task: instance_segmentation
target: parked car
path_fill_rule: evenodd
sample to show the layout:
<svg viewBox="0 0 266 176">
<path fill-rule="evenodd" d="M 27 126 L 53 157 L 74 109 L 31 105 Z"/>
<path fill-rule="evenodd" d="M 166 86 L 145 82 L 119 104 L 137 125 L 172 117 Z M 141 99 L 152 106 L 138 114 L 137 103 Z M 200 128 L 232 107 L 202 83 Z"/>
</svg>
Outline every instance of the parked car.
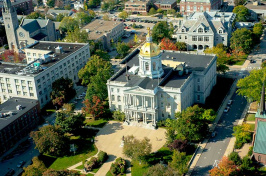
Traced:
<svg viewBox="0 0 266 176">
<path fill-rule="evenodd" d="M 15 170 L 14 169 L 10 169 L 5 175 L 6 176 L 13 176 L 11 175 L 15 174 Z"/>
<path fill-rule="evenodd" d="M 232 104 L 233 100 L 229 100 L 227 104 L 230 105 Z"/>
<path fill-rule="evenodd" d="M 227 113 L 230 109 L 231 108 L 227 106 L 224 110 L 224 112 L 226 112 Z"/>
</svg>

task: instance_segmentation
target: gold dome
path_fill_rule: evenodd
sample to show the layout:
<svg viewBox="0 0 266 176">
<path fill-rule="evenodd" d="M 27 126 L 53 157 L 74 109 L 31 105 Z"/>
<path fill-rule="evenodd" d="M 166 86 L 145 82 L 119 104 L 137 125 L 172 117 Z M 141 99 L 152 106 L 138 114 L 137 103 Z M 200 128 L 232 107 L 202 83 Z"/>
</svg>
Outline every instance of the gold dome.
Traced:
<svg viewBox="0 0 266 176">
<path fill-rule="evenodd" d="M 149 42 L 145 43 L 141 48 L 140 53 L 141 56 L 152 57 L 156 56 L 160 54 L 160 49 L 158 45 L 154 43 L 150 43 Z"/>
</svg>

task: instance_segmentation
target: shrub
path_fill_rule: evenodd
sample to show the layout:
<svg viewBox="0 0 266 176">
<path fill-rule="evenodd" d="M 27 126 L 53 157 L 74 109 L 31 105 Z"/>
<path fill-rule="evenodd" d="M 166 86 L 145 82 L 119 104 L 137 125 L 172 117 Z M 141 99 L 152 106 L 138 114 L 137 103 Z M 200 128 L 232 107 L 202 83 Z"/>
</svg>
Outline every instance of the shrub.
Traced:
<svg viewBox="0 0 266 176">
<path fill-rule="evenodd" d="M 246 172 L 247 171 L 254 171 L 255 170 L 255 166 L 254 168 L 253 163 L 251 159 L 247 156 L 245 156 L 242 161 L 242 163 L 240 167 L 242 171 Z"/>
<path fill-rule="evenodd" d="M 157 126 L 160 127 L 166 127 L 166 121 L 164 120 L 159 120 L 161 121 L 157 122 Z"/>
<path fill-rule="evenodd" d="M 98 162 L 99 164 L 103 164 L 108 158 L 108 156 L 106 152 L 100 151 L 98 155 Z"/>
<path fill-rule="evenodd" d="M 116 120 L 121 121 L 125 121 L 125 113 L 118 111 L 114 111 L 113 114 L 113 118 Z"/>
<path fill-rule="evenodd" d="M 90 160 L 85 163 L 85 167 L 84 165 L 86 171 L 90 171 L 97 167 L 98 165 L 98 159 L 96 157 L 92 157 Z"/>
<path fill-rule="evenodd" d="M 248 152 L 248 156 L 251 156 L 253 153 L 253 147 L 250 147 Z"/>
<path fill-rule="evenodd" d="M 175 140 L 170 144 L 167 146 L 172 150 L 178 150 L 180 152 L 186 152 L 186 149 L 188 145 L 188 141 L 186 140 L 177 139 Z"/>
<path fill-rule="evenodd" d="M 232 152 L 229 156 L 229 160 L 233 161 L 236 165 L 241 165 L 241 161 L 242 162 L 240 157 L 237 152 Z"/>
<path fill-rule="evenodd" d="M 112 163 L 110 170 L 111 174 L 114 175 L 121 175 L 125 173 L 126 169 L 126 164 L 125 160 L 120 157 L 121 158 L 117 158 L 115 161 L 115 163 Z"/>
</svg>

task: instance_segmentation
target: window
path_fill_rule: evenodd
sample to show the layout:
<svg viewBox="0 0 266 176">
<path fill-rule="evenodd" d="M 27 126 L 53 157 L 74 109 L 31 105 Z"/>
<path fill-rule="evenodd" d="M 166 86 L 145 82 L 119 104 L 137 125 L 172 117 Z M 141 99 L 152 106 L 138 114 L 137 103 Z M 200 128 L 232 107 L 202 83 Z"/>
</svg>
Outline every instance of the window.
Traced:
<svg viewBox="0 0 266 176">
<path fill-rule="evenodd" d="M 222 34 L 223 32 L 223 30 L 221 28 L 219 31 L 219 34 Z"/>
<path fill-rule="evenodd" d="M 200 95 L 197 95 L 197 101 L 200 101 Z"/>
<path fill-rule="evenodd" d="M 115 101 L 115 97 L 116 96 L 112 95 L 112 101 Z"/>
<path fill-rule="evenodd" d="M 122 101 L 121 100 L 121 97 L 119 95 L 117 98 L 118 102 Z"/>
<path fill-rule="evenodd" d="M 174 97 L 175 101 L 177 98 L 176 94 Z"/>
<path fill-rule="evenodd" d="M 8 90 L 8 93 L 12 93 L 12 90 Z"/>
<path fill-rule="evenodd" d="M 182 39 L 182 36 L 180 34 L 179 39 Z"/>
<path fill-rule="evenodd" d="M 161 94 L 161 98 L 163 98 L 163 94 Z"/>
<path fill-rule="evenodd" d="M 200 91 L 200 85 L 197 86 L 197 91 Z"/>
<path fill-rule="evenodd" d="M 195 11 L 197 11 L 197 6 L 194 6 L 193 9 Z"/>
<path fill-rule="evenodd" d="M 224 37 L 222 37 L 222 41 L 225 41 Z"/>
<path fill-rule="evenodd" d="M 11 84 L 7 84 L 7 87 L 10 88 L 11 86 Z M 2 84 L 1 83 L 1 85 L 2 85 Z"/>
<path fill-rule="evenodd" d="M 192 41 L 197 41 L 197 36 L 192 36 Z"/>
<path fill-rule="evenodd" d="M 119 91 L 121 90 L 117 89 L 117 93 L 119 93 Z"/>
<path fill-rule="evenodd" d="M 156 70 L 156 62 L 153 62 L 153 70 Z"/>
<path fill-rule="evenodd" d="M 21 87 L 18 85 L 16 85 L 16 89 L 19 89 Z"/>
<path fill-rule="evenodd" d="M 201 36 L 199 36 L 198 39 L 198 41 L 203 41 L 203 37 Z"/>
<path fill-rule="evenodd" d="M 29 87 L 30 92 L 32 90 L 34 89 L 31 87 Z"/>
<path fill-rule="evenodd" d="M 36 56 L 36 53 L 33 53 L 33 56 Z"/>
<path fill-rule="evenodd" d="M 198 31 L 198 33 L 203 33 L 203 29 L 201 28 L 199 28 Z"/>
<path fill-rule="evenodd" d="M 201 6 L 200 9 L 201 12 L 203 12 L 203 6 Z"/>
<path fill-rule="evenodd" d="M 190 10 L 190 6 L 188 4 L 187 9 L 189 12 Z"/>
<path fill-rule="evenodd" d="M 18 79 L 15 79 L 15 83 L 18 83 Z"/>
<path fill-rule="evenodd" d="M 45 76 L 42 76 L 42 80 L 45 80 Z"/>
<path fill-rule="evenodd" d="M 121 105 L 118 105 L 118 110 L 122 110 Z"/>
<path fill-rule="evenodd" d="M 163 108 L 164 107 L 164 103 L 162 101 L 161 103 L 161 107 Z"/>
<path fill-rule="evenodd" d="M 162 117 L 164 117 L 164 113 L 162 113 Z"/>
<path fill-rule="evenodd" d="M 42 91 L 39 91 L 39 95 L 42 95 Z"/>
<path fill-rule="evenodd" d="M 200 82 L 200 78 L 198 78 L 197 80 L 198 84 Z"/>
<path fill-rule="evenodd" d="M 187 36 L 185 36 L 185 39 L 187 39 Z"/>
<path fill-rule="evenodd" d="M 25 90 L 26 88 L 26 86 L 22 86 L 22 90 Z"/>
<path fill-rule="evenodd" d="M 111 88 L 111 92 L 115 91 L 113 90 L 115 89 Z"/>
<path fill-rule="evenodd" d="M 25 80 L 21 80 L 21 84 L 25 84 Z"/>
<path fill-rule="evenodd" d="M 10 79 L 8 78 L 6 78 L 6 82 L 8 82 L 9 84 Z"/>
<path fill-rule="evenodd" d="M 27 92 L 23 92 L 23 96 L 27 96 Z"/>
<path fill-rule="evenodd" d="M 204 37 L 204 41 L 208 41 L 207 42 L 209 41 L 209 37 Z"/>
<path fill-rule="evenodd" d="M 258 160 L 260 163 L 261 159 L 261 156 L 259 154 L 258 156 Z"/>
<path fill-rule="evenodd" d="M 30 97 L 34 97 L 34 93 L 30 93 Z"/>
<path fill-rule="evenodd" d="M 7 90 L 3 89 L 2 88 L 2 92 L 5 92 Z"/>
<path fill-rule="evenodd" d="M 185 29 L 183 27 L 182 32 L 185 32 Z"/>
<path fill-rule="evenodd" d="M 38 78 L 37 83 L 40 83 L 40 79 L 39 80 Z"/>
<path fill-rule="evenodd" d="M 145 64 L 145 70 L 149 71 L 149 63 L 147 61 Z"/>
<path fill-rule="evenodd" d="M 42 56 L 42 54 L 38 54 L 38 57 L 41 58 Z"/>
<path fill-rule="evenodd" d="M 27 52 L 27 56 L 30 56 L 32 54 L 29 52 Z"/>
<path fill-rule="evenodd" d="M 21 95 L 21 91 L 17 91 L 17 95 Z"/>
</svg>

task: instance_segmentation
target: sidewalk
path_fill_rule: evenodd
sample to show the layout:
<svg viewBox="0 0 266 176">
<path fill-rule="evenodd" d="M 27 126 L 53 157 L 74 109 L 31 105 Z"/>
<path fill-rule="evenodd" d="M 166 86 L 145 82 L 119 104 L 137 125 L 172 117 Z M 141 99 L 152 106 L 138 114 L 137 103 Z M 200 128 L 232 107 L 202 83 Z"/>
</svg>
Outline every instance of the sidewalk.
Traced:
<svg viewBox="0 0 266 176">
<path fill-rule="evenodd" d="M 217 116 L 215 120 L 211 125 L 210 127 L 210 131 L 212 131 L 214 130 L 222 115 L 224 109 L 227 105 L 228 100 L 230 100 L 230 99 L 234 93 L 236 88 L 236 84 L 238 80 L 237 78 L 232 85 L 228 94 L 224 99 L 221 106 L 220 107 L 218 111 Z M 188 173 L 185 175 L 190 176 L 194 169 L 201 155 L 207 144 L 209 140 L 209 138 L 207 138 L 200 144 L 199 145 L 198 149 L 194 156 L 194 158 L 191 164 L 190 165 L 188 172 Z"/>
</svg>

